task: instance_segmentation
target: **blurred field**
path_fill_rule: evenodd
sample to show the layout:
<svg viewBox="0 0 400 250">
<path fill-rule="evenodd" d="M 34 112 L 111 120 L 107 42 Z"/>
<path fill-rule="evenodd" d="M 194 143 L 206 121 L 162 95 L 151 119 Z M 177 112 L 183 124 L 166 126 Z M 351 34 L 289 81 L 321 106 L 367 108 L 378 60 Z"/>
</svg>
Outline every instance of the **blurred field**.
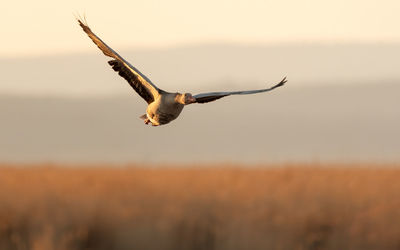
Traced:
<svg viewBox="0 0 400 250">
<path fill-rule="evenodd" d="M 193 249 L 197 250 L 232 249 L 400 249 L 400 166 L 345 166 L 296 166 L 269 168 L 245 168 L 225 166 L 207 166 L 187 168 L 175 168 L 171 167 L 149 168 L 134 166 L 128 168 L 94 167 L 69 168 L 44 166 L 12 167 L 4 165 L 0 169 L 0 250 L 36 250 L 149 249 Z"/>
</svg>

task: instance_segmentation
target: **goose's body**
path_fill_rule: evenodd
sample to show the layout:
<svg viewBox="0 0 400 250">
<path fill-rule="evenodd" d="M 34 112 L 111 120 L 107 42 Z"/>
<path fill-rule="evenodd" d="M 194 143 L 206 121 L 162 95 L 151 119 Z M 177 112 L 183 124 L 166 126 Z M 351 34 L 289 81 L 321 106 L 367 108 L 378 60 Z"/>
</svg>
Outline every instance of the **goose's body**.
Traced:
<svg viewBox="0 0 400 250">
<path fill-rule="evenodd" d="M 170 93 L 163 91 L 163 93 L 157 97 L 155 101 L 149 104 L 146 110 L 146 114 L 144 118 L 146 125 L 149 121 L 154 126 L 166 124 L 175 119 L 179 116 L 182 111 L 185 105 L 176 100 L 182 95 L 178 93 Z"/>
<path fill-rule="evenodd" d="M 96 35 L 91 30 L 86 23 L 79 19 L 78 20 L 79 24 L 85 32 L 105 55 L 114 58 L 108 62 L 113 69 L 129 83 L 132 87 L 148 104 L 146 111 L 146 114 L 141 116 L 146 125 L 150 123 L 154 126 L 166 124 L 177 118 L 183 110 L 184 106 L 193 103 L 204 103 L 211 102 L 226 96 L 233 95 L 255 94 L 256 93 L 266 92 L 283 85 L 286 83 L 286 78 L 271 88 L 256 90 L 225 92 L 217 92 L 205 93 L 192 96 L 190 93 L 180 94 L 182 93 L 171 93 L 160 89 L 150 81 L 147 77 L 134 67 L 106 44 Z"/>
</svg>

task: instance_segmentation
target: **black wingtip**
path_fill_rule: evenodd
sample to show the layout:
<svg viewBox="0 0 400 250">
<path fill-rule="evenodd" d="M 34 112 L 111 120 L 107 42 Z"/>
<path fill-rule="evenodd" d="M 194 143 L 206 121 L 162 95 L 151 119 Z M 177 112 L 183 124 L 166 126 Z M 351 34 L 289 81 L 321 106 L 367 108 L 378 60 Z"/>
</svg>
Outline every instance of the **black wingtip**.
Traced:
<svg viewBox="0 0 400 250">
<path fill-rule="evenodd" d="M 285 76 L 279 83 L 271 88 L 272 89 L 283 86 L 287 81 Z"/>
</svg>

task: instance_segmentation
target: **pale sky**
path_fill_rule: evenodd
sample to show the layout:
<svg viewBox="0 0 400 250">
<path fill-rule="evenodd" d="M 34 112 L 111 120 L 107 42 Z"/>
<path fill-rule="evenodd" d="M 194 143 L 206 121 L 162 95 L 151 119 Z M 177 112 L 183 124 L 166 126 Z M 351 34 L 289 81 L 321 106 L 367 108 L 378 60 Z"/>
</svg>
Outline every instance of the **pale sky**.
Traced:
<svg viewBox="0 0 400 250">
<path fill-rule="evenodd" d="M 35 1 L 7 1 L 2 3 L 2 12 L 0 16 L 1 30 L 1 38 L 0 57 L 65 53 L 77 51 L 93 51 L 93 46 L 89 46 L 88 42 L 74 19 L 74 13 L 85 13 L 90 27 L 108 43 L 117 48 L 155 48 L 193 44 L 224 42 L 252 44 L 268 44 L 305 42 L 310 43 L 316 42 L 331 43 L 356 42 L 375 43 L 386 42 L 400 42 L 400 0 L 336 0 L 332 1 L 316 0 L 295 1 L 291 0 L 268 1 L 254 0 L 224 0 L 220 1 L 210 0 L 195 1 L 181 0 L 157 1 L 116 0 L 112 1 L 90 0 L 73 0 L 67 1 L 37 0 Z"/>
</svg>

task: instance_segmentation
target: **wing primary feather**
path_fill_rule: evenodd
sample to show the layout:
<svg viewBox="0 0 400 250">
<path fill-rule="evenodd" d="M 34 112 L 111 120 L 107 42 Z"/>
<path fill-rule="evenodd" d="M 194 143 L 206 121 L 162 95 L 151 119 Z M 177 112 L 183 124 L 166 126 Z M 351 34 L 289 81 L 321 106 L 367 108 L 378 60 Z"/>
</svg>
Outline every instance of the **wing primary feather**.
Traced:
<svg viewBox="0 0 400 250">
<path fill-rule="evenodd" d="M 79 24 L 82 28 L 84 31 L 89 37 L 106 56 L 112 57 L 116 59 L 120 59 L 120 57 L 117 53 L 110 50 L 108 46 L 105 46 L 105 43 L 99 38 L 95 35 L 94 34 L 86 23 L 86 20 L 84 24 L 79 18 L 78 20 Z"/>
</svg>

